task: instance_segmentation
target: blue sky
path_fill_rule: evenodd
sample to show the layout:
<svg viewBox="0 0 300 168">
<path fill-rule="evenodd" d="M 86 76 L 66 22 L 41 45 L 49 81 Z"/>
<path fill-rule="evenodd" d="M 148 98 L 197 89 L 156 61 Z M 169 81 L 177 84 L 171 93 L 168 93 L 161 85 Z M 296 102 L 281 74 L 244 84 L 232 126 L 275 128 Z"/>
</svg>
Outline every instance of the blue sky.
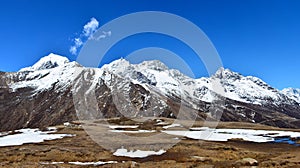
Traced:
<svg viewBox="0 0 300 168">
<path fill-rule="evenodd" d="M 223 62 L 224 67 L 239 72 L 244 75 L 252 75 L 261 78 L 272 86 L 279 89 L 290 87 L 300 88 L 300 15 L 300 1 L 296 0 L 218 0 L 187 0 L 133 0 L 129 1 L 123 0 L 99 0 L 95 1 L 81 0 L 17 0 L 1 0 L 0 5 L 0 21 L 1 25 L 0 38 L 1 56 L 0 71 L 16 71 L 21 68 L 32 65 L 40 58 L 52 52 L 66 56 L 71 60 L 76 60 L 76 55 L 72 55 L 69 51 L 70 47 L 75 42 L 71 41 L 82 33 L 83 27 L 92 17 L 98 20 L 100 26 L 116 18 L 129 13 L 141 11 L 161 11 L 173 13 L 189 20 L 201 28 L 207 35 L 216 47 Z M 121 41 L 108 52 L 103 63 L 125 56 L 134 51 L 146 47 L 160 47 L 165 48 L 179 55 L 184 59 L 193 54 L 190 49 L 174 39 L 156 34 L 145 34 L 130 37 Z M 198 77 L 207 75 L 203 65 L 190 64 Z"/>
</svg>

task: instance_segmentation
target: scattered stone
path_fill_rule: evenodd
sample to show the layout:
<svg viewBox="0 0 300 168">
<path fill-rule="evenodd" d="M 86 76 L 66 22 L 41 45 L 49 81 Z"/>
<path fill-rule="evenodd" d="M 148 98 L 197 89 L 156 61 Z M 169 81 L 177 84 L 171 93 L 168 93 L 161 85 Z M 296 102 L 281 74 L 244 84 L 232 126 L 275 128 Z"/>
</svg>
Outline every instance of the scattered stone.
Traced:
<svg viewBox="0 0 300 168">
<path fill-rule="evenodd" d="M 192 158 L 196 160 L 197 161 L 198 161 L 202 162 L 212 160 L 206 157 L 196 156 L 192 156 Z"/>
<path fill-rule="evenodd" d="M 258 166 L 258 161 L 252 158 L 244 158 L 240 160 L 235 163 L 236 166 Z"/>
</svg>

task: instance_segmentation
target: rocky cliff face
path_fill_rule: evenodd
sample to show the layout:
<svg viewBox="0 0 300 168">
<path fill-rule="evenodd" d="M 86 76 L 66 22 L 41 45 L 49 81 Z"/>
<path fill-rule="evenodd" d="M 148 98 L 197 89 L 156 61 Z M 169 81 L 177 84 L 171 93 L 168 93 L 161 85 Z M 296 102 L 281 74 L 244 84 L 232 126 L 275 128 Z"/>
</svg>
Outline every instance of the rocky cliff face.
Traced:
<svg viewBox="0 0 300 168">
<path fill-rule="evenodd" d="M 159 61 L 149 61 L 134 65 L 123 59 L 117 60 L 100 68 L 85 68 L 74 62 L 70 62 L 67 58 L 53 54 L 49 54 L 31 67 L 24 68 L 17 72 L 13 73 L 0 72 L 0 131 L 29 127 L 42 127 L 59 124 L 68 121 L 80 119 L 94 119 L 125 116 L 126 117 L 153 116 L 204 120 L 208 118 L 212 120 L 216 119 L 216 113 L 223 112 L 221 121 L 242 121 L 260 123 L 274 126 L 300 128 L 300 96 L 293 90 L 280 91 L 268 85 L 260 79 L 250 76 L 245 77 L 235 72 L 222 68 L 213 76 L 208 78 L 192 79 L 175 70 L 171 70 Z"/>
</svg>

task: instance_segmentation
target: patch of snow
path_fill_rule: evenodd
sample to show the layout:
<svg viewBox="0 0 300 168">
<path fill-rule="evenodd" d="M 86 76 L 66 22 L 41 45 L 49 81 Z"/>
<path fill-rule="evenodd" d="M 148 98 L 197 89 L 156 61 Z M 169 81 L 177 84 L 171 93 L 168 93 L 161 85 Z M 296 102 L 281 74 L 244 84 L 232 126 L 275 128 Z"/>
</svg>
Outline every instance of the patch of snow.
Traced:
<svg viewBox="0 0 300 168">
<path fill-rule="evenodd" d="M 67 122 L 63 123 L 64 126 L 67 127 L 71 125 L 69 122 Z"/>
<path fill-rule="evenodd" d="M 191 127 L 190 130 L 193 131 L 206 131 L 212 129 L 208 127 Z"/>
<path fill-rule="evenodd" d="M 57 128 L 55 127 L 49 127 L 46 129 L 50 132 L 47 133 L 52 133 L 57 131 Z"/>
<path fill-rule="evenodd" d="M 139 130 L 135 131 L 121 130 L 110 130 L 110 132 L 121 133 L 152 133 L 157 131 L 154 130 Z"/>
<path fill-rule="evenodd" d="M 148 84 L 142 83 L 134 79 L 133 79 L 131 81 L 133 84 L 137 84 L 143 87 L 145 90 L 150 91 L 149 87 L 146 85 Z"/>
<path fill-rule="evenodd" d="M 12 132 L 10 131 L 6 132 L 0 132 L 0 137 L 3 136 L 5 136 L 9 134 L 10 133 Z"/>
<path fill-rule="evenodd" d="M 161 155 L 167 151 L 160 149 L 162 150 L 156 151 L 145 151 L 141 150 L 129 151 L 127 149 L 121 148 L 122 149 L 118 149 L 112 154 L 115 156 L 121 156 L 133 158 L 143 158 L 153 155 Z"/>
<path fill-rule="evenodd" d="M 161 122 L 163 121 L 159 122 L 155 125 L 169 125 L 171 123 L 165 122 Z"/>
<path fill-rule="evenodd" d="M 49 131 L 41 131 L 38 129 L 21 129 L 15 131 L 17 134 L 8 135 L 0 137 L 0 146 L 13 146 L 22 145 L 26 143 L 38 143 L 43 142 L 46 140 L 50 140 L 61 139 L 61 138 L 74 136 L 75 135 L 67 134 L 49 134 L 57 131 L 52 129 Z"/>
<path fill-rule="evenodd" d="M 293 138 L 300 137 L 300 132 L 282 131 L 273 131 L 263 130 L 241 129 L 212 129 L 205 127 L 201 127 L 199 128 L 193 128 L 189 129 L 192 131 L 161 131 L 163 132 L 172 135 L 188 137 L 188 138 L 195 139 L 210 141 L 227 141 L 231 139 L 241 139 L 245 141 L 258 142 L 258 143 L 267 142 L 272 142 L 276 139 L 274 138 L 286 136 Z"/>
<path fill-rule="evenodd" d="M 180 124 L 170 124 L 172 125 L 163 126 L 164 130 L 165 129 L 176 127 L 182 127 L 182 125 Z"/>
<path fill-rule="evenodd" d="M 114 129 L 120 129 L 133 128 L 138 128 L 138 125 L 110 125 L 109 128 Z"/>
<path fill-rule="evenodd" d="M 110 164 L 119 163 L 116 161 L 110 161 L 104 162 L 100 161 L 96 162 L 80 162 L 76 161 L 78 162 L 67 162 L 70 164 L 78 165 L 82 166 L 86 166 L 90 165 L 97 166 L 106 164 Z"/>
</svg>

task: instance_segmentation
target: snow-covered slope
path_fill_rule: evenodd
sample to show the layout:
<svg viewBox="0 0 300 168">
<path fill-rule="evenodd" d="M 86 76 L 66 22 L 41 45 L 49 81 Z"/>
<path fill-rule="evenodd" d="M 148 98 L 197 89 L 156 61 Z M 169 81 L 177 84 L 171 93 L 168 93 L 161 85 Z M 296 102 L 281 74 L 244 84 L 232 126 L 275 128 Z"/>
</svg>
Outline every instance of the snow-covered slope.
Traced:
<svg viewBox="0 0 300 168">
<path fill-rule="evenodd" d="M 216 78 L 220 79 L 220 81 L 224 89 L 226 97 L 234 100 L 251 103 L 258 104 L 265 103 L 263 102 L 269 101 L 274 102 L 279 101 L 284 99 L 278 90 L 273 88 L 259 78 L 251 76 L 243 76 L 239 73 L 233 72 L 228 69 L 220 68 L 212 78 Z"/>
<path fill-rule="evenodd" d="M 18 73 L 13 75 L 16 76 L 11 78 L 18 78 L 10 84 L 10 88 L 14 91 L 20 88 L 30 87 L 35 89 L 36 92 L 49 89 L 56 85 L 60 85 L 62 89 L 67 87 L 72 84 L 72 75 L 74 72 L 74 68 L 80 66 L 77 62 L 71 62 L 65 57 L 57 55 L 51 53 L 51 54 L 42 58 L 35 64 L 33 66 L 21 69 Z"/>
<path fill-rule="evenodd" d="M 146 88 L 151 87 L 157 89 L 166 96 L 192 100 L 199 100 L 207 102 L 211 102 L 216 99 L 217 95 L 225 97 L 234 100 L 247 103 L 258 104 L 271 103 L 275 105 L 282 102 L 289 103 L 293 103 L 292 101 L 300 102 L 300 91 L 291 88 L 280 91 L 272 87 L 257 77 L 249 76 L 243 76 L 240 74 L 227 69 L 221 68 L 211 77 L 207 78 L 203 77 L 198 79 L 193 79 L 180 73 L 178 70 L 170 69 L 158 60 L 146 61 L 139 64 L 130 64 L 126 59 L 119 59 L 103 66 L 103 67 L 99 69 L 95 68 L 95 79 L 101 78 L 108 84 L 110 80 L 109 76 L 103 76 L 102 73 L 111 73 L 120 77 L 142 85 Z M 29 86 L 37 90 L 41 90 L 50 88 L 54 85 L 61 85 L 63 89 L 66 86 L 70 86 L 72 82 L 72 75 L 74 74 L 75 68 L 81 66 L 75 62 L 71 62 L 66 58 L 58 55 L 52 54 L 42 58 L 35 64 L 31 67 L 23 68 L 18 72 L 19 76 L 17 77 L 24 79 L 9 85 L 14 90 L 24 87 Z"/>
<path fill-rule="evenodd" d="M 68 60 L 68 58 L 58 55 L 51 53 L 47 56 L 43 57 L 36 63 L 32 66 L 24 68 L 23 68 L 19 71 L 31 71 L 44 70 L 53 68 L 61 66 L 63 66 L 71 61 Z"/>
<path fill-rule="evenodd" d="M 175 96 L 183 98 L 187 98 L 188 97 L 208 102 L 211 102 L 216 99 L 216 94 L 226 97 L 230 99 L 247 103 L 260 104 L 267 103 L 278 104 L 281 102 L 290 102 L 284 94 L 278 90 L 272 87 L 257 77 L 249 76 L 243 76 L 240 74 L 227 69 L 221 68 L 211 77 L 207 78 L 203 77 L 198 79 L 193 79 L 186 76 L 176 70 L 169 69 L 162 63 L 156 60 L 154 61 L 146 61 L 140 64 L 130 64 L 127 60 L 121 59 L 113 62 L 102 67 L 103 70 L 108 70 L 121 76 L 135 80 L 141 83 L 145 83 L 156 87 L 163 93 L 169 96 Z M 294 96 L 293 100 L 297 100 Z"/>
<path fill-rule="evenodd" d="M 291 99 L 292 99 L 298 102 L 299 104 L 300 102 L 300 89 L 288 88 L 284 89 L 280 92 L 284 94 Z"/>
</svg>

